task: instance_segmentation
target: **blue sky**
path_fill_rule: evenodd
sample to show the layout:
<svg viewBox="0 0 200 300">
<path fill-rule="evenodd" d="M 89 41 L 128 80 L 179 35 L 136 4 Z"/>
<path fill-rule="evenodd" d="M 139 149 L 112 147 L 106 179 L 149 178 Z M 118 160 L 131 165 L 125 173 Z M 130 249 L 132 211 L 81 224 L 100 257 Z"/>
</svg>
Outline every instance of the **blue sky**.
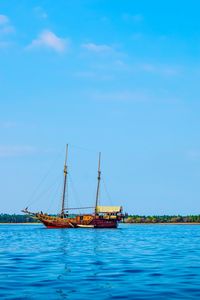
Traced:
<svg viewBox="0 0 200 300">
<path fill-rule="evenodd" d="M 70 177 L 69 188 L 69 200 L 72 205 L 93 205 L 95 196 L 97 160 L 98 151 L 102 151 L 102 168 L 103 178 L 101 196 L 101 204 L 122 204 L 127 212 L 138 214 L 186 214 L 199 213 L 200 149 L 200 106 L 199 102 L 200 92 L 199 86 L 200 64 L 200 40 L 199 1 L 154 1 L 96 0 L 20 1 L 1 1 L 0 8 L 0 170 L 1 193 L 0 212 L 17 213 L 30 202 L 31 209 L 53 212 L 59 209 L 62 184 L 62 169 L 66 142 L 70 143 L 69 164 Z"/>
</svg>

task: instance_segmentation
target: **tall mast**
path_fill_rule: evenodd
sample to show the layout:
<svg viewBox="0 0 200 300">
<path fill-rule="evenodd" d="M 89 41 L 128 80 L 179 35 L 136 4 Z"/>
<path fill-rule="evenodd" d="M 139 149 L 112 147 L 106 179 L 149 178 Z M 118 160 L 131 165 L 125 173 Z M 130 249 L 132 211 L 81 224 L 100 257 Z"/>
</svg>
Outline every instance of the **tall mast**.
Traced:
<svg viewBox="0 0 200 300">
<path fill-rule="evenodd" d="M 64 165 L 64 183 L 63 187 L 62 202 L 61 216 L 64 217 L 65 207 L 65 196 L 66 192 L 67 180 L 67 176 L 68 172 L 67 167 L 68 151 L 68 143 L 66 146 L 66 153 Z"/>
<path fill-rule="evenodd" d="M 101 171 L 100 167 L 102 166 L 100 166 L 101 160 L 101 151 L 99 154 L 98 170 L 98 175 L 97 180 L 98 178 L 97 188 L 96 197 L 95 210 L 95 214 L 97 214 L 97 209 L 99 198 L 100 181 L 101 179 Z"/>
</svg>

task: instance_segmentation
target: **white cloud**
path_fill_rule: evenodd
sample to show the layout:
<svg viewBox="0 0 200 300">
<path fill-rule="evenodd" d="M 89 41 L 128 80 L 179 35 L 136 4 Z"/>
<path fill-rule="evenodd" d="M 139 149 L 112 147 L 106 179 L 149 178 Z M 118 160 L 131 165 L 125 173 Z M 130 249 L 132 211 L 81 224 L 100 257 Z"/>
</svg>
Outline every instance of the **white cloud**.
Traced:
<svg viewBox="0 0 200 300">
<path fill-rule="evenodd" d="M 167 76 L 176 76 L 180 74 L 181 72 L 181 71 L 180 67 L 168 65 L 155 64 L 147 63 L 142 63 L 144 64 L 140 64 L 139 67 L 140 70 L 145 72 L 155 74 Z"/>
<path fill-rule="evenodd" d="M 154 65 L 149 63 L 145 63 L 140 65 L 141 70 L 146 71 L 144 72 L 156 73 L 157 71 L 157 67 Z"/>
<path fill-rule="evenodd" d="M 67 48 L 69 44 L 68 40 L 59 37 L 54 33 L 48 30 L 45 30 L 39 34 L 38 38 L 32 41 L 31 44 L 26 48 L 30 49 L 39 48 L 44 48 L 51 49 L 55 51 L 60 53 L 64 52 Z"/>
<path fill-rule="evenodd" d="M 84 44 L 82 44 L 82 48 L 87 49 L 89 51 L 97 53 L 107 53 L 113 51 L 113 48 L 111 46 L 104 44 L 87 43 L 86 43 Z"/>
<path fill-rule="evenodd" d="M 198 149 L 193 149 L 188 151 L 187 150 L 186 154 L 189 159 L 195 161 L 199 161 L 200 159 L 200 150 Z"/>
<path fill-rule="evenodd" d="M 141 14 L 137 14 L 132 16 L 132 20 L 136 22 L 142 22 L 144 18 L 143 17 Z"/>
<path fill-rule="evenodd" d="M 17 156 L 30 155 L 36 153 L 36 148 L 35 148 L 31 146 L 10 146 L 0 145 L 0 157 L 10 157 Z"/>
<path fill-rule="evenodd" d="M 41 19 L 47 19 L 48 17 L 47 13 L 46 13 L 42 7 L 38 6 L 34 8 L 34 12 L 37 17 Z"/>
<path fill-rule="evenodd" d="M 0 122 L 0 129 L 4 128 L 2 129 L 8 129 L 17 127 L 17 123 L 15 122 L 10 121 L 6 121 L 4 122 Z"/>
<path fill-rule="evenodd" d="M 0 34 L 10 34 L 15 32 L 15 28 L 13 26 L 7 25 L 9 26 L 5 26 L 1 28 L 0 29 Z"/>
<path fill-rule="evenodd" d="M 92 78 L 95 78 L 96 77 L 96 73 L 92 71 L 77 71 L 79 72 L 75 72 L 74 75 L 75 77 L 84 78 L 90 78 L 88 79 Z"/>
<path fill-rule="evenodd" d="M 6 48 L 10 46 L 10 43 L 9 42 L 1 41 L 0 42 L 0 49 Z"/>
<path fill-rule="evenodd" d="M 110 23 L 110 19 L 108 17 L 104 16 L 100 18 L 100 21 L 105 24 L 106 24 Z"/>
<path fill-rule="evenodd" d="M 11 26 L 9 18 L 5 15 L 0 15 L 0 35 L 10 34 L 14 32 L 15 32 L 15 28 L 12 26 Z"/>
<path fill-rule="evenodd" d="M 89 99 L 93 101 L 110 102 L 117 103 L 124 103 L 128 104 L 133 103 L 164 103 L 169 104 L 180 103 L 180 99 L 175 98 L 168 95 L 162 91 L 161 92 L 157 92 L 155 93 L 148 89 L 140 89 L 136 90 L 129 90 L 107 91 L 103 92 L 98 90 L 89 91 L 86 95 L 87 99 Z"/>
<path fill-rule="evenodd" d="M 91 71 L 92 70 L 88 71 L 82 71 L 76 72 L 74 73 L 74 77 L 84 79 L 88 80 L 86 79 L 98 80 L 99 82 L 99 80 L 103 81 L 112 80 L 113 78 L 113 76 L 108 74 L 102 74 L 101 72 L 95 71 Z"/>
<path fill-rule="evenodd" d="M 0 14 L 0 25 L 4 25 L 8 23 L 9 23 L 9 18 L 5 15 Z"/>
<path fill-rule="evenodd" d="M 144 19 L 143 15 L 139 14 L 132 15 L 128 13 L 124 13 L 122 16 L 122 18 L 125 22 L 126 21 L 130 22 L 131 21 L 135 23 L 139 23 L 143 21 Z"/>
<path fill-rule="evenodd" d="M 139 32 L 134 32 L 136 33 L 132 34 L 131 39 L 135 41 L 141 40 L 144 36 L 145 35 Z"/>
<path fill-rule="evenodd" d="M 181 69 L 176 67 L 170 66 L 164 66 L 164 68 L 162 70 L 163 75 L 170 76 L 176 76 L 181 74 Z"/>
<path fill-rule="evenodd" d="M 121 102 L 145 102 L 150 100 L 150 96 L 147 94 L 141 91 L 131 91 L 123 90 L 125 91 L 107 92 L 91 92 L 90 95 L 90 99 L 98 101 L 102 101 Z"/>
</svg>

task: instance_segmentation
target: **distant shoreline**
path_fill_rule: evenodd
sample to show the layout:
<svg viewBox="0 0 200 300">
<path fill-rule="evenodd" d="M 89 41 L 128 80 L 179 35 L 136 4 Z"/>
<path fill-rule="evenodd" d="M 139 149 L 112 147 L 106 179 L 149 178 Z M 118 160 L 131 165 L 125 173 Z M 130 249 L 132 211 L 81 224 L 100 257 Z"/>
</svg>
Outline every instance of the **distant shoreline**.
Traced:
<svg viewBox="0 0 200 300">
<path fill-rule="evenodd" d="M 176 222 L 178 223 L 174 222 L 169 223 L 165 222 L 155 223 L 133 223 L 129 222 L 131 223 L 125 222 L 127 223 L 120 223 L 121 226 L 121 224 L 132 225 L 200 225 L 200 221 L 199 223 L 197 222 Z M 42 223 L 31 222 L 21 223 L 16 223 L 12 222 L 14 223 L 0 223 L 0 225 L 42 225 Z"/>
<path fill-rule="evenodd" d="M 8 223 L 0 223 L 0 225 L 40 225 L 43 223 L 35 222 L 29 222 L 19 223 L 11 222 L 13 223 L 10 222 Z"/>
<path fill-rule="evenodd" d="M 179 215 L 145 215 L 130 215 L 126 213 L 124 216 L 122 221 L 127 224 L 154 224 L 154 225 L 158 224 L 162 225 L 163 224 L 177 224 L 182 225 L 187 224 L 185 225 L 196 224 L 196 225 L 200 224 L 200 214 L 196 215 L 187 215 L 183 216 Z M 0 216 L 0 224 L 40 224 L 36 218 L 30 215 L 23 214 L 9 214 L 1 213 Z M 74 214 L 73 217 L 75 216 Z"/>
<path fill-rule="evenodd" d="M 173 222 L 169 223 L 165 222 L 152 223 L 148 222 L 150 223 L 130 223 L 126 222 L 122 224 L 135 225 L 200 225 L 200 222 Z"/>
</svg>

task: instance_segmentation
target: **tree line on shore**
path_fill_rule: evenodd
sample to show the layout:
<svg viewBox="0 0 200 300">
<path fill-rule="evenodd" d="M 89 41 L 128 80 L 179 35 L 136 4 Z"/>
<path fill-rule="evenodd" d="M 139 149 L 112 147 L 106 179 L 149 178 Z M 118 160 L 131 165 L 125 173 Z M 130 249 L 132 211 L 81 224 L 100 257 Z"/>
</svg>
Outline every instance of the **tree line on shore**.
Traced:
<svg viewBox="0 0 200 300">
<path fill-rule="evenodd" d="M 125 223 L 200 223 L 200 215 L 189 215 L 185 216 L 177 215 L 172 215 L 152 216 L 148 216 L 132 215 L 128 215 L 124 220 Z"/>
<path fill-rule="evenodd" d="M 36 219 L 28 215 L 16 214 L 5 214 L 1 213 L 0 216 L 0 223 L 37 223 L 40 222 Z"/>
<path fill-rule="evenodd" d="M 124 220 L 125 223 L 139 223 L 137 224 L 144 223 L 194 223 L 200 223 L 200 215 L 187 215 L 189 216 L 174 215 L 150 216 L 130 215 L 126 214 Z M 0 216 L 0 223 L 37 223 L 40 222 L 36 219 L 28 215 L 16 214 L 5 214 L 1 213 Z"/>
</svg>

